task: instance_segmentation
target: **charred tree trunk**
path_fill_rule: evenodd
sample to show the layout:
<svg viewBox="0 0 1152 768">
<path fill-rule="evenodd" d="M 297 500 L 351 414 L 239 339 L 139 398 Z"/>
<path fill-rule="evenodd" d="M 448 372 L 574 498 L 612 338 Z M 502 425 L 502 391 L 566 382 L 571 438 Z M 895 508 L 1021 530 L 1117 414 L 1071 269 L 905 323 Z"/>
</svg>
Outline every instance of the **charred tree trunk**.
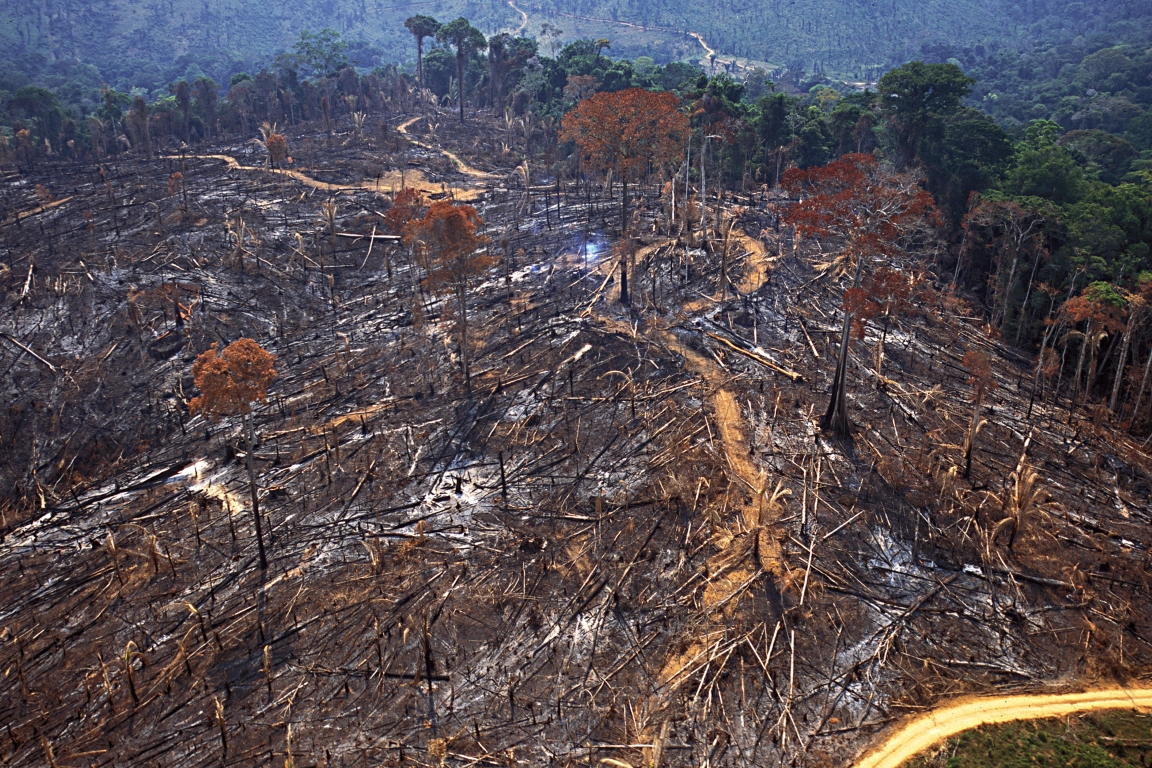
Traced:
<svg viewBox="0 0 1152 768">
<path fill-rule="evenodd" d="M 822 428 L 829 429 L 839 436 L 847 436 L 851 434 L 851 423 L 848 417 L 846 395 L 846 377 L 850 348 L 850 336 L 853 313 L 845 310 L 841 338 L 841 344 L 828 407 L 822 421 Z M 853 284 L 854 289 L 861 284 L 864 268 L 864 261 L 862 256 L 857 264 Z"/>
<path fill-rule="evenodd" d="M 462 123 L 465 121 L 464 110 L 464 56 L 462 51 L 458 51 L 456 58 L 458 79 L 457 83 L 458 87 L 458 96 L 459 116 Z"/>
<path fill-rule="evenodd" d="M 973 451 L 975 439 L 980 426 L 979 420 L 984 392 L 984 386 L 978 384 L 977 386 L 974 406 L 971 418 L 965 453 L 965 465 L 964 476 L 966 479 L 970 478 Z"/>
<path fill-rule="evenodd" d="M 822 428 L 829 429 L 839 436 L 851 435 L 851 424 L 847 414 L 846 389 L 846 371 L 848 362 L 852 313 L 845 312 L 842 331 L 841 344 L 828 407 L 822 421 Z"/>
<path fill-rule="evenodd" d="M 460 337 L 459 338 L 462 365 L 466 388 L 470 392 L 470 374 L 468 340 L 468 327 L 466 309 L 466 293 L 463 285 L 456 287 L 459 317 L 458 321 Z"/>
<path fill-rule="evenodd" d="M 620 302 L 626 306 L 630 304 L 628 282 L 628 272 L 627 255 L 623 251 L 620 256 L 621 289 L 620 292 Z"/>
<path fill-rule="evenodd" d="M 1129 322 L 1123 336 L 1122 344 L 1111 395 L 1109 401 L 1109 409 L 1115 413 L 1117 399 L 1122 385 L 1124 369 L 1127 361 L 1131 332 L 1133 323 Z"/>
<path fill-rule="evenodd" d="M 262 522 L 259 508 L 258 489 L 253 462 L 254 440 L 254 429 L 251 414 L 244 416 L 244 422 L 246 442 L 246 466 L 250 484 L 251 503 L 254 517 L 259 557 L 259 565 L 262 570 L 266 570 L 268 566 L 262 528 Z"/>
</svg>

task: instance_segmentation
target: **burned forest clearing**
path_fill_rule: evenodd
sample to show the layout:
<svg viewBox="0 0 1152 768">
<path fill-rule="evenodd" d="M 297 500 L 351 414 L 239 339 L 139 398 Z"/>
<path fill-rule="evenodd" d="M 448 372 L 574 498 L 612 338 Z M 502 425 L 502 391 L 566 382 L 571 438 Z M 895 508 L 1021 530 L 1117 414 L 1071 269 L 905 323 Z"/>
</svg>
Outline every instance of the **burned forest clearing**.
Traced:
<svg viewBox="0 0 1152 768">
<path fill-rule="evenodd" d="M 431 109 L 379 122 L 285 128 L 288 157 L 240 139 L 76 163 L 53 158 L 0 179 L 0 379 L 7 407 L 0 414 L 0 666 L 5 671 L 0 758 L 6 765 L 355 766 L 667 766 L 850 765 L 896 722 L 954 696 L 988 693 L 1059 692 L 1136 682 L 1152 669 L 1151 448 L 1095 407 L 1052 385 L 937 276 L 943 246 L 923 230 L 904 235 L 893 261 L 916 280 L 904 300 L 848 334 L 841 309 L 854 280 L 845 242 L 792 225 L 804 201 L 758 184 L 706 191 L 666 174 L 622 187 L 555 158 L 556 129 Z M 192 413 L 198 355 L 247 337 L 275 357 L 275 378 L 247 417 Z M 461 210 L 475 207 L 475 243 L 465 275 L 429 258 L 435 211 Z M 852 435 L 838 437 L 820 424 L 836 379 L 842 382 Z M 395 226 L 400 202 L 418 197 L 426 229 Z M 258 498 L 268 567 L 259 564 L 248 466 Z M 853 352 L 841 377 L 836 366 L 843 338 Z"/>
</svg>

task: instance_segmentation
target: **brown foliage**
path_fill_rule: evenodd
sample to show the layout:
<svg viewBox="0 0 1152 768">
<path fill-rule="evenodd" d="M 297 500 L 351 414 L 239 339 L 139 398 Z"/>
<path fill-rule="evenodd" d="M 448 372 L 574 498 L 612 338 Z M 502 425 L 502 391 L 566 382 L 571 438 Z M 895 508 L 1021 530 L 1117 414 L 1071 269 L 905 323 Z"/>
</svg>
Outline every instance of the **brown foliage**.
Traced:
<svg viewBox="0 0 1152 768">
<path fill-rule="evenodd" d="M 850 154 L 826 165 L 807 169 L 788 169 L 781 184 L 786 190 L 802 199 L 785 213 L 785 221 L 796 226 L 800 235 L 807 236 L 844 238 L 846 245 L 846 256 L 853 261 L 860 255 L 892 255 L 898 250 L 901 237 L 907 229 L 925 219 L 934 223 L 937 215 L 931 195 L 916 185 L 911 178 L 887 173 L 872 155 Z"/>
<path fill-rule="evenodd" d="M 265 141 L 265 146 L 268 152 L 270 160 L 274 166 L 282 165 L 287 157 L 288 147 L 285 137 L 279 133 L 271 133 Z"/>
<path fill-rule="evenodd" d="M 250 413 L 252 402 L 267 403 L 267 387 L 277 375 L 274 367 L 275 357 L 249 338 L 242 338 L 227 346 L 221 353 L 217 354 L 218 345 L 215 343 L 198 357 L 192 369 L 195 384 L 202 394 L 188 402 L 191 413 L 205 412 L 214 422 L 225 416 Z"/>
<path fill-rule="evenodd" d="M 436 201 L 428 209 L 423 218 L 410 220 L 404 228 L 405 242 L 426 251 L 431 258 L 432 268 L 425 282 L 433 290 L 446 286 L 462 290 L 469 280 L 480 275 L 495 262 L 495 258 L 488 255 L 474 255 L 476 248 L 487 242 L 487 238 L 477 233 L 477 228 L 483 223 L 475 209 L 468 205 L 457 205 L 447 201 Z"/>
<path fill-rule="evenodd" d="M 633 88 L 612 93 L 598 93 L 584 99 L 564 117 L 560 137 L 562 141 L 575 141 L 582 160 L 592 169 L 606 171 L 610 169 L 621 178 L 647 169 L 649 164 L 663 165 L 678 159 L 689 132 L 689 119 L 679 111 L 677 98 L 671 93 L 655 93 L 641 89 Z"/>
<path fill-rule="evenodd" d="M 996 388 L 997 384 L 991 369 L 991 359 L 988 354 L 978 350 L 968 350 L 965 354 L 962 363 L 971 375 L 967 383 L 976 387 L 981 392 Z"/>
<path fill-rule="evenodd" d="M 390 209 L 384 215 L 384 226 L 387 232 L 394 235 L 400 235 L 404 233 L 405 226 L 411 221 L 421 218 L 426 210 L 427 204 L 421 191 L 411 188 L 405 188 L 397 194 Z"/>
</svg>

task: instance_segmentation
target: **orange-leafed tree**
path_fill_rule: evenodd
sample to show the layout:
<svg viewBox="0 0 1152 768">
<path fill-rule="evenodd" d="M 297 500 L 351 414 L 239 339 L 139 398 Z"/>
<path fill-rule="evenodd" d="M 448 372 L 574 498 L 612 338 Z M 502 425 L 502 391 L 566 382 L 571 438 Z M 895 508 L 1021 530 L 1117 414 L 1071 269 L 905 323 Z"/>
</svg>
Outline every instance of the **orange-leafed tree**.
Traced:
<svg viewBox="0 0 1152 768">
<path fill-rule="evenodd" d="M 407 224 L 412 220 L 421 218 L 426 210 L 427 204 L 421 192 L 413 188 L 404 188 L 396 195 L 391 206 L 384 215 L 384 227 L 391 235 L 402 235 Z"/>
<path fill-rule="evenodd" d="M 266 139 L 264 143 L 268 154 L 272 168 L 282 167 L 288 155 L 288 146 L 285 137 L 279 133 L 271 133 Z"/>
<path fill-rule="evenodd" d="M 971 375 L 967 382 L 973 386 L 973 407 L 965 449 L 965 465 L 964 478 L 970 478 L 973 451 L 976 437 L 984 422 L 979 418 L 985 394 L 998 386 L 991 368 L 991 358 L 987 353 L 976 350 L 970 350 L 965 353 L 962 363 Z"/>
<path fill-rule="evenodd" d="M 411 220 L 404 230 L 405 242 L 409 243 L 417 253 L 423 253 L 429 266 L 425 286 L 432 292 L 451 293 L 456 300 L 458 341 L 465 384 L 470 389 L 467 304 L 468 291 L 474 282 L 496 263 L 497 259 L 488 253 L 477 253 L 477 249 L 488 239 L 477 231 L 483 222 L 473 207 L 468 205 L 458 205 L 448 201 L 435 201 L 421 219 Z"/>
<path fill-rule="evenodd" d="M 267 403 L 267 390 L 276 375 L 275 357 L 249 338 L 241 338 L 218 352 L 218 344 L 214 344 L 197 358 L 192 369 L 194 383 L 202 394 L 188 402 L 191 413 L 204 413 L 214 422 L 228 416 L 241 416 L 246 443 L 246 461 L 261 569 L 267 569 L 267 557 L 263 538 L 257 486 L 253 461 L 254 431 L 251 415 L 254 403 Z"/>
<path fill-rule="evenodd" d="M 690 127 L 688 117 L 680 112 L 678 98 L 669 92 L 656 93 L 636 88 L 621 91 L 598 93 L 581 100 L 578 105 L 563 117 L 560 140 L 575 142 L 582 162 L 588 169 L 605 172 L 611 170 L 622 182 L 621 230 L 626 230 L 628 223 L 628 184 L 630 179 L 676 161 L 682 152 L 689 135 Z"/>
<path fill-rule="evenodd" d="M 782 187 L 800 200 L 783 210 L 782 219 L 796 227 L 798 235 L 836 240 L 843 244 L 843 250 L 831 266 L 837 274 L 852 275 L 851 288 L 861 288 L 864 276 L 874 267 L 892 264 L 905 254 L 905 245 L 918 229 L 927 234 L 928 225 L 935 223 L 936 215 L 931 195 L 919 187 L 912 177 L 893 173 L 868 154 L 849 154 L 828 165 L 806 169 L 791 169 L 783 176 Z M 842 305 L 844 313 L 840 349 L 828 407 L 822 421 L 823 427 L 841 435 L 850 434 L 851 426 L 847 410 L 846 379 L 853 320 L 858 309 L 857 302 L 849 300 Z"/>
</svg>

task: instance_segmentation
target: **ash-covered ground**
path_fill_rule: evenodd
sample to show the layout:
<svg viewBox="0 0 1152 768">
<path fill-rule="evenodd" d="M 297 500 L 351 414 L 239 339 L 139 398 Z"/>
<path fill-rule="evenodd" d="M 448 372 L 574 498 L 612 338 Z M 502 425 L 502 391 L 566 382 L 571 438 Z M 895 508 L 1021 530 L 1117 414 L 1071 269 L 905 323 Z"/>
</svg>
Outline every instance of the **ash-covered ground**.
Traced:
<svg viewBox="0 0 1152 768">
<path fill-rule="evenodd" d="M 787 202 L 765 190 L 727 190 L 720 225 L 705 244 L 649 183 L 637 191 L 631 244 L 621 242 L 618 190 L 574 178 L 543 125 L 523 132 L 481 115 L 463 127 L 440 113 L 429 120 L 392 119 L 370 135 L 289 132 L 294 174 L 271 173 L 250 144 L 239 141 L 147 159 L 121 155 L 96 164 L 48 164 L 1 180 L 3 318 L 0 322 L 2 497 L 0 664 L 5 671 L 0 758 L 10 765 L 661 765 L 846 765 L 885 725 L 957 692 L 1069 688 L 1146 675 L 1152 660 L 1148 544 L 1152 468 L 1147 449 L 1091 411 L 1033 390 L 1032 361 L 984 333 L 978 315 L 938 284 L 889 325 L 877 374 L 878 322 L 857 345 L 849 373 L 854 438 L 834 439 L 819 430 L 838 350 L 844 278 L 833 266 L 837 243 L 796 242 L 775 214 Z M 472 382 L 462 377 L 452 300 L 426 292 L 409 248 L 379 235 L 395 190 L 410 185 L 476 205 L 498 265 L 469 292 Z M 193 359 L 209 345 L 250 336 L 276 355 L 278 375 L 256 416 L 256 466 L 271 560 L 266 572 L 258 567 L 239 422 L 189 416 Z M 960 360 L 969 348 L 991 352 L 998 386 L 986 399 L 971 478 L 961 476 L 973 394 Z M 1028 461 L 1047 495 L 1023 514 L 1012 547 L 1002 522 L 1026 440 Z M 631 305 L 620 303 L 620 254 L 630 263 Z M 907 254 L 932 286 L 933 252 Z M 538 159 L 527 180 L 517 169 L 526 148 Z"/>
</svg>

